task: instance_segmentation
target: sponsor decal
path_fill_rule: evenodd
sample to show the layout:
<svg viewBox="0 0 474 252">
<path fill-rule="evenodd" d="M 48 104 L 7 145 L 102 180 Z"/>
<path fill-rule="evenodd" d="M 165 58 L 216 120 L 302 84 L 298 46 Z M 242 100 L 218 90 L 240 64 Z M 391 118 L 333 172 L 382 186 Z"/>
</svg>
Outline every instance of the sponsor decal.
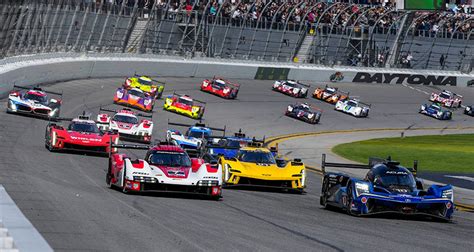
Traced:
<svg viewBox="0 0 474 252">
<path fill-rule="evenodd" d="M 283 68 L 263 67 L 259 67 L 256 74 L 254 79 L 263 80 L 283 80 L 288 79 L 288 75 L 290 70 L 289 68 Z"/>
<path fill-rule="evenodd" d="M 437 76 L 431 75 L 407 74 L 403 74 L 393 73 L 395 74 L 387 73 L 374 73 L 358 72 L 353 79 L 352 82 L 365 83 L 396 84 L 400 84 L 405 83 L 415 85 L 439 85 L 444 86 L 448 85 L 455 86 L 457 85 L 457 78 L 454 76 L 443 76 L 441 75 Z"/>
<path fill-rule="evenodd" d="M 342 72 L 336 72 L 330 76 L 330 81 L 333 82 L 339 82 L 343 80 L 344 78 L 344 76 Z"/>
</svg>

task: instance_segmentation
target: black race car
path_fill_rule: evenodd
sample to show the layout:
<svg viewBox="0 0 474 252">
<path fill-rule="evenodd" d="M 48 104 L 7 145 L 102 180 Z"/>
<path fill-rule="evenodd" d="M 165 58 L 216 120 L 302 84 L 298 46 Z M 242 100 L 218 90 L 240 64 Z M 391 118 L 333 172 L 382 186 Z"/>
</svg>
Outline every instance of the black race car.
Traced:
<svg viewBox="0 0 474 252">
<path fill-rule="evenodd" d="M 319 109 L 308 105 L 307 103 L 299 103 L 295 104 L 289 104 L 285 112 L 285 115 L 291 117 L 307 122 L 313 124 L 317 124 L 320 120 L 322 114 L 322 110 Z"/>
<path fill-rule="evenodd" d="M 470 105 L 472 106 L 466 106 L 464 110 L 464 114 L 472 116 L 474 116 L 474 105 Z"/>
</svg>

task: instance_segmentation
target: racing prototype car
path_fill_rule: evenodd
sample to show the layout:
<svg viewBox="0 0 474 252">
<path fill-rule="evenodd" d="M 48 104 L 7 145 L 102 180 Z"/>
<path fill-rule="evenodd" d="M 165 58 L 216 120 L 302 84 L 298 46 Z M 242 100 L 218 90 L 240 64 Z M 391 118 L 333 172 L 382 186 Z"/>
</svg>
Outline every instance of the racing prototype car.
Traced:
<svg viewBox="0 0 474 252">
<path fill-rule="evenodd" d="M 453 189 L 451 185 L 432 185 L 425 191 L 421 182 L 415 177 L 417 165 L 416 160 L 413 169 L 409 169 L 402 166 L 398 162 L 392 161 L 389 157 L 387 160 L 377 159 L 370 159 L 369 165 L 334 163 L 330 163 L 326 162 L 326 157 L 324 153 L 322 159 L 323 181 L 320 199 L 320 204 L 326 208 L 335 207 L 345 210 L 349 214 L 358 216 L 390 213 L 394 213 L 408 215 L 423 215 L 447 220 L 451 219 L 454 210 L 453 195 Z M 335 172 L 326 172 L 327 167 L 353 168 L 362 169 L 369 169 L 364 179 L 357 179 L 343 173 Z"/>
<path fill-rule="evenodd" d="M 120 136 L 120 140 L 145 143 L 150 143 L 152 138 L 153 126 L 153 122 L 151 121 L 152 116 L 139 113 L 135 113 L 127 108 L 122 109 L 117 111 L 113 110 L 105 109 L 101 107 L 100 111 L 115 113 L 112 117 L 109 114 L 105 113 L 98 114 L 97 119 L 97 124 L 100 129 L 105 131 L 109 130 L 113 130 L 118 131 Z M 146 119 L 139 119 L 139 117 L 145 118 L 149 118 L 150 120 Z"/>
<path fill-rule="evenodd" d="M 187 131 L 183 135 L 179 130 L 173 129 L 167 129 L 167 141 L 175 143 L 180 146 L 184 149 L 191 155 L 198 155 L 201 149 L 205 144 L 208 138 L 212 136 L 213 131 L 221 131 L 225 136 L 225 127 L 221 128 L 209 127 L 202 123 L 197 123 L 193 125 L 189 124 L 176 123 L 168 121 L 168 125 L 183 127 L 188 127 Z"/>
<path fill-rule="evenodd" d="M 194 119 L 200 119 L 203 117 L 205 109 L 205 102 L 193 99 L 187 95 L 179 94 L 175 93 L 169 96 L 165 100 L 164 107 L 163 105 L 164 110 L 165 110 L 181 114 Z"/>
<path fill-rule="evenodd" d="M 71 121 L 67 128 L 55 123 L 49 123 L 46 128 L 45 137 L 45 147 L 52 152 L 54 151 L 69 150 L 102 154 L 107 154 L 110 152 L 115 152 L 116 149 L 110 147 L 112 143 L 118 143 L 119 139 L 119 134 L 115 131 L 103 131 L 98 128 L 95 121 L 91 120 L 84 112 L 83 114 L 74 119 L 60 118 L 60 120 Z"/>
<path fill-rule="evenodd" d="M 53 98 L 49 99 L 48 94 L 56 95 L 62 97 L 62 93 L 54 92 L 50 91 L 46 91 L 38 87 L 30 88 L 18 86 L 14 85 L 14 89 L 9 93 L 7 104 L 7 113 L 12 113 L 25 114 L 43 118 L 47 118 L 51 119 L 58 118 L 60 113 L 60 108 L 62 100 L 57 98 Z"/>
<path fill-rule="evenodd" d="M 233 83 L 220 77 L 215 77 L 211 80 L 207 79 L 202 82 L 200 87 L 201 91 L 202 91 L 217 95 L 217 96 L 228 99 L 234 99 L 236 98 L 239 91 L 240 85 L 236 84 Z"/>
<path fill-rule="evenodd" d="M 149 95 L 153 97 L 156 99 L 160 99 L 164 90 L 165 82 L 160 82 L 162 81 L 155 80 L 147 76 L 142 76 L 135 74 L 134 77 L 127 78 L 122 86 L 126 89 L 130 89 L 135 88 L 142 90 L 142 91 L 151 94 Z"/>
<path fill-rule="evenodd" d="M 443 108 L 440 104 L 436 103 L 432 103 L 431 105 L 423 104 L 420 108 L 419 113 L 435 118 L 439 120 L 451 120 L 452 118 L 452 111 Z"/>
<path fill-rule="evenodd" d="M 269 149 L 261 147 L 259 144 L 249 144 L 248 146 L 241 148 L 235 158 L 230 158 L 220 157 L 219 162 L 222 166 L 224 179 L 224 187 L 239 186 L 262 187 L 286 189 L 297 192 L 303 193 L 306 186 L 306 176 L 304 164 L 298 158 L 291 161 L 279 160 L 278 163 L 273 154 Z"/>
<path fill-rule="evenodd" d="M 209 138 L 207 143 L 205 146 L 205 152 L 204 156 L 206 161 L 209 160 L 218 160 L 221 155 L 227 159 L 236 157 L 240 148 L 246 147 L 250 143 L 258 141 L 254 138 L 250 138 L 245 135 L 240 129 L 238 133 L 234 133 L 234 136 L 229 136 L 215 137 Z"/>
<path fill-rule="evenodd" d="M 344 100 L 340 100 L 336 103 L 335 108 L 336 111 L 340 111 L 345 113 L 350 114 L 356 117 L 366 117 L 368 116 L 371 105 L 369 104 L 363 103 L 356 99 L 346 99 Z"/>
<path fill-rule="evenodd" d="M 461 107 L 462 101 L 462 96 L 447 90 L 444 90 L 440 93 L 432 93 L 429 100 L 436 103 L 440 103 L 443 106 L 453 108 L 457 108 Z"/>
<path fill-rule="evenodd" d="M 180 147 L 166 142 L 162 142 L 155 146 L 141 145 L 111 145 L 115 148 L 126 149 L 137 149 L 148 150 L 144 159 L 133 159 L 122 153 L 111 154 L 109 161 L 109 165 L 106 177 L 106 182 L 109 187 L 119 187 L 124 193 L 133 192 L 179 192 L 205 195 L 213 199 L 218 199 L 221 197 L 222 179 L 222 170 L 220 165 L 212 165 L 199 158 L 190 158 L 186 152 Z"/>
<path fill-rule="evenodd" d="M 470 106 L 466 106 L 464 110 L 464 114 L 472 116 L 474 116 L 474 106 L 472 105 Z"/>
<path fill-rule="evenodd" d="M 275 81 L 272 87 L 273 90 L 282 93 L 298 98 L 306 98 L 308 93 L 308 89 L 311 85 L 301 83 L 301 82 L 293 80 L 278 80 L 276 81 Z"/>
<path fill-rule="evenodd" d="M 148 93 L 144 92 L 141 90 L 136 88 L 128 89 L 122 88 L 118 88 L 115 94 L 114 99 L 114 103 L 125 106 L 138 109 L 147 112 L 152 112 L 155 102 L 155 98 Z"/>
<path fill-rule="evenodd" d="M 294 118 L 313 124 L 317 124 L 320 120 L 322 114 L 322 110 L 321 109 L 310 106 L 306 103 L 297 103 L 288 105 L 284 115 Z"/>
<path fill-rule="evenodd" d="M 312 96 L 317 99 L 325 101 L 329 103 L 334 104 L 341 100 L 347 99 L 349 97 L 349 93 L 347 92 L 343 92 L 338 90 L 338 88 L 330 87 L 326 85 L 324 88 L 319 88 L 321 87 L 316 88 Z"/>
</svg>

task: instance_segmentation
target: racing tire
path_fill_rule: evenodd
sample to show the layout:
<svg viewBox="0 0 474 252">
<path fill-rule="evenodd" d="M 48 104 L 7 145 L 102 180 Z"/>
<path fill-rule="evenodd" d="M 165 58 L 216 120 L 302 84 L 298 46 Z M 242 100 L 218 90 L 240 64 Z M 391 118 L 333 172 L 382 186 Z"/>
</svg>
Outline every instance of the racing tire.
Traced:
<svg viewBox="0 0 474 252">
<path fill-rule="evenodd" d="M 109 165 L 106 175 L 106 181 L 107 187 L 112 189 L 114 186 L 111 182 L 112 178 L 111 169 L 111 163 L 109 160 Z"/>
<path fill-rule="evenodd" d="M 320 205 L 321 205 L 326 209 L 328 208 L 327 199 L 326 193 L 328 189 L 328 181 L 327 177 L 325 178 L 324 178 L 322 187 L 321 192 L 320 201 Z"/>
<path fill-rule="evenodd" d="M 52 141 L 51 136 L 52 132 L 50 131 L 48 135 L 48 129 L 47 131 L 48 127 L 46 130 L 45 138 L 46 138 L 45 142 L 45 146 L 48 151 L 53 152 L 57 151 L 55 150 L 57 149 L 53 147 L 51 141 Z"/>
<path fill-rule="evenodd" d="M 126 166 L 125 164 L 123 169 L 122 176 L 122 185 L 123 183 L 122 187 L 122 191 L 124 194 L 128 194 L 131 192 L 126 188 L 125 183 L 126 170 Z"/>
<path fill-rule="evenodd" d="M 347 206 L 346 210 L 349 215 L 356 215 L 352 212 L 351 207 L 353 203 L 353 193 L 352 184 L 349 183 L 348 185 L 347 194 Z"/>
</svg>

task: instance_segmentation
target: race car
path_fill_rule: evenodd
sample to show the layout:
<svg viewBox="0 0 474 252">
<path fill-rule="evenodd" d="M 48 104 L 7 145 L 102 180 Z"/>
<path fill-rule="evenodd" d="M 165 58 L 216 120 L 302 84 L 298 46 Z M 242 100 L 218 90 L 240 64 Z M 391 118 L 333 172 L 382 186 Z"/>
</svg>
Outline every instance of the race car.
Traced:
<svg viewBox="0 0 474 252">
<path fill-rule="evenodd" d="M 142 90 L 142 91 L 151 94 L 149 95 L 153 97 L 156 99 L 160 99 L 164 90 L 165 82 L 160 82 L 162 81 L 155 80 L 147 76 L 142 76 L 135 74 L 134 77 L 127 78 L 122 86 L 126 89 L 130 89 L 135 88 Z"/>
<path fill-rule="evenodd" d="M 322 114 L 322 110 L 321 109 L 310 106 L 306 103 L 297 103 L 288 105 L 284 115 L 294 118 L 313 124 L 317 124 L 320 120 Z"/>
<path fill-rule="evenodd" d="M 464 114 L 472 116 L 474 116 L 474 106 L 472 105 L 470 106 L 466 106 L 464 110 Z"/>
<path fill-rule="evenodd" d="M 450 91 L 444 90 L 440 93 L 432 93 L 430 96 L 429 100 L 436 103 L 440 103 L 443 106 L 453 108 L 457 108 L 461 107 L 462 101 L 462 96 L 452 92 Z"/>
<path fill-rule="evenodd" d="M 222 179 L 222 170 L 220 165 L 205 163 L 201 158 L 190 158 L 188 155 L 181 147 L 173 145 L 168 142 L 162 142 L 155 146 L 141 145 L 111 145 L 115 148 L 134 149 L 148 150 L 144 159 L 137 159 L 129 157 L 125 154 L 121 153 L 111 154 L 109 161 L 109 165 L 106 177 L 106 182 L 109 187 L 116 187 L 121 189 L 124 193 L 135 192 L 177 192 L 190 193 L 208 196 L 213 199 L 218 199 L 221 197 Z"/>
<path fill-rule="evenodd" d="M 117 111 L 115 110 L 111 110 L 100 107 L 100 111 L 107 112 L 111 112 L 115 114 L 111 117 L 109 114 L 105 113 L 98 114 L 97 119 L 97 124 L 100 129 L 105 131 L 112 130 L 119 132 L 120 140 L 145 143 L 150 143 L 152 139 L 153 125 L 152 116 L 139 113 L 135 113 L 127 108 L 122 109 Z M 149 119 L 139 119 L 139 117 L 147 118 Z"/>
<path fill-rule="evenodd" d="M 338 90 L 338 88 L 330 87 L 326 85 L 324 88 L 316 88 L 312 96 L 317 99 L 325 101 L 329 103 L 334 104 L 341 100 L 347 99 L 349 97 L 349 93 L 347 92 L 343 92 Z"/>
<path fill-rule="evenodd" d="M 119 139 L 119 133 L 111 130 L 107 131 L 103 131 L 98 128 L 95 121 L 91 120 L 90 116 L 83 114 L 74 119 L 60 118 L 60 120 L 71 121 L 67 128 L 55 123 L 49 123 L 46 128 L 45 137 L 45 146 L 50 152 L 57 151 L 67 150 L 103 154 L 107 154 L 110 152 L 114 152 L 117 150 L 110 147 L 112 143 L 118 143 Z"/>
<path fill-rule="evenodd" d="M 284 189 L 296 192 L 303 193 L 306 186 L 306 173 L 304 164 L 298 158 L 291 161 L 278 162 L 270 150 L 262 147 L 258 144 L 249 144 L 248 146 L 241 148 L 235 158 L 230 158 L 220 157 L 219 162 L 222 166 L 225 187 L 238 186 L 263 187 Z"/>
<path fill-rule="evenodd" d="M 228 99 L 234 99 L 236 98 L 239 91 L 240 85 L 232 83 L 231 82 L 220 77 L 215 77 L 211 80 L 207 79 L 202 82 L 200 87 L 201 91 L 202 91 L 217 95 L 217 96 Z"/>
<path fill-rule="evenodd" d="M 451 120 L 452 118 L 452 111 L 451 111 L 447 109 L 443 109 L 441 105 L 437 103 L 432 103 L 431 105 L 423 104 L 420 108 L 419 113 L 435 118 L 441 120 Z"/>
<path fill-rule="evenodd" d="M 221 128 L 209 127 L 202 123 L 197 123 L 193 125 L 189 124 L 176 123 L 168 121 L 168 125 L 171 125 L 181 127 L 188 127 L 187 131 L 183 135 L 179 130 L 173 129 L 167 129 L 167 141 L 175 143 L 180 146 L 184 149 L 191 155 L 198 155 L 201 149 L 206 142 L 206 138 L 207 139 L 213 135 L 213 131 L 221 131 L 225 136 L 225 127 Z"/>
<path fill-rule="evenodd" d="M 7 113 L 12 113 L 25 114 L 43 118 L 53 119 L 58 118 L 60 114 L 60 110 L 62 99 L 62 93 L 54 92 L 50 91 L 46 91 L 38 87 L 30 88 L 18 86 L 14 85 L 14 89 L 9 93 L 7 104 Z M 53 98 L 49 99 L 48 94 L 56 95 L 61 98 Z"/>
<path fill-rule="evenodd" d="M 323 179 L 320 203 L 325 208 L 335 207 L 344 210 L 349 214 L 357 216 L 393 213 L 407 215 L 420 215 L 433 217 L 447 220 L 451 219 L 454 210 L 453 195 L 453 189 L 451 185 L 432 185 L 425 192 L 422 182 L 416 178 L 416 174 L 417 162 L 415 161 L 413 169 L 409 169 L 402 166 L 397 162 L 393 161 L 389 158 L 386 160 L 376 158 L 369 161 L 369 165 L 354 164 L 332 163 L 326 162 L 326 157 L 323 153 L 322 160 Z M 367 169 L 368 171 L 364 179 L 357 179 L 343 173 L 335 172 L 326 172 L 327 167 L 337 167 L 348 168 Z"/>
<path fill-rule="evenodd" d="M 155 102 L 155 98 L 148 93 L 144 92 L 141 90 L 136 88 L 128 89 L 122 88 L 118 88 L 115 94 L 114 99 L 114 103 L 117 104 L 138 109 L 147 112 L 152 112 Z"/>
<path fill-rule="evenodd" d="M 358 101 L 360 100 L 354 99 L 343 99 L 345 100 L 340 100 L 336 103 L 335 108 L 336 111 L 340 111 L 345 113 L 350 114 L 356 117 L 366 117 L 368 116 L 371 105 Z"/>
<path fill-rule="evenodd" d="M 193 99 L 187 95 L 179 94 L 175 93 L 169 96 L 165 100 L 164 107 L 163 105 L 164 110 L 165 110 L 181 114 L 194 119 L 200 119 L 203 117 L 205 109 L 205 102 Z"/>
<path fill-rule="evenodd" d="M 282 93 L 298 98 L 306 98 L 308 93 L 308 89 L 311 85 L 304 84 L 298 81 L 292 80 L 276 80 L 272 86 L 272 90 Z"/>
<path fill-rule="evenodd" d="M 209 138 L 205 147 L 204 156 L 206 161 L 209 160 L 218 160 L 221 155 L 227 159 L 236 157 L 239 150 L 244 147 L 253 142 L 257 142 L 256 138 L 250 138 L 245 135 L 240 129 L 238 133 L 234 133 L 234 136 L 229 136 L 215 137 Z"/>
</svg>

